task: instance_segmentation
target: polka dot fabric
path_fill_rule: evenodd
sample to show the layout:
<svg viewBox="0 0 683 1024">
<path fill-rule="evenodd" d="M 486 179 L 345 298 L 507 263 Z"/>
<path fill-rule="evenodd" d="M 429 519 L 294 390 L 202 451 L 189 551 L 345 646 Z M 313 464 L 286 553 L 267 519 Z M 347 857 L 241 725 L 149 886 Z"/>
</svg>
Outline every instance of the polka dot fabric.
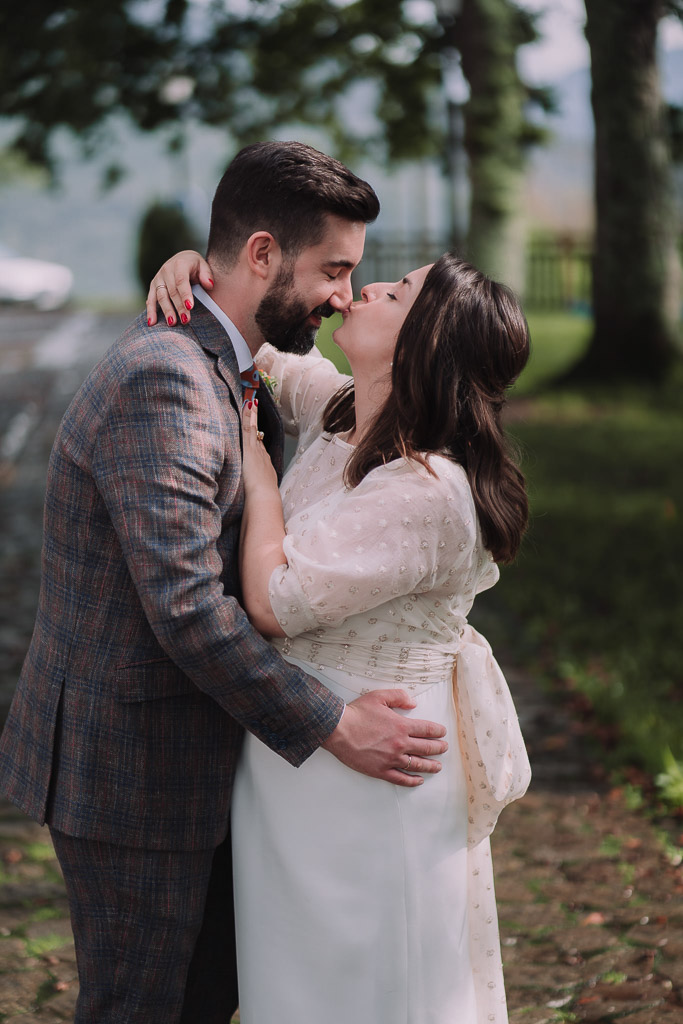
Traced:
<svg viewBox="0 0 683 1024">
<path fill-rule="evenodd" d="M 286 655 L 348 673 L 348 688 L 359 692 L 390 685 L 418 692 L 437 685 L 452 686 L 468 797 L 470 950 L 477 996 L 478 1024 L 500 1024 L 507 1020 L 489 839 L 503 806 L 524 794 L 530 781 L 529 763 L 509 688 L 486 640 L 469 625 L 466 618 L 478 593 L 494 585 L 500 573 L 482 543 L 469 483 L 462 468 L 441 455 L 428 457 L 436 476 L 402 458 L 373 470 L 355 489 L 345 488 L 342 471 L 353 448 L 341 437 L 321 433 L 322 412 L 328 399 L 347 379 L 317 353 L 304 357 L 284 356 L 265 346 L 256 361 L 277 379 L 286 430 L 299 436 L 298 448 L 281 486 L 287 532 L 284 547 L 288 563 L 273 572 L 269 590 L 272 607 L 287 637 L 276 643 Z"/>
</svg>

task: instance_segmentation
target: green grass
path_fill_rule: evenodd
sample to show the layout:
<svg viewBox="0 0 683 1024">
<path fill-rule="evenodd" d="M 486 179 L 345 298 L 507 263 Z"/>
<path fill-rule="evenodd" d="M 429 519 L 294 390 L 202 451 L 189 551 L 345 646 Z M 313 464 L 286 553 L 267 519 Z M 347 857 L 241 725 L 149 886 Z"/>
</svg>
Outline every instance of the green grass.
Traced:
<svg viewBox="0 0 683 1024">
<path fill-rule="evenodd" d="M 579 314 L 574 315 L 560 312 L 529 313 L 527 317 L 531 339 L 531 354 L 529 362 L 516 387 L 515 393 L 519 395 L 531 393 L 538 390 L 541 385 L 556 376 L 575 362 L 586 346 L 592 325 L 590 319 Z"/>
<path fill-rule="evenodd" d="M 341 314 L 334 314 L 336 315 L 322 321 L 322 324 L 317 336 L 316 344 L 324 356 L 332 361 L 341 372 L 349 373 L 350 369 L 345 355 L 336 345 L 332 337 L 333 331 L 343 323 Z"/>
<path fill-rule="evenodd" d="M 507 647 L 518 661 L 540 672 L 563 691 L 575 691 L 586 697 L 604 728 L 605 759 L 609 767 L 640 766 L 658 780 L 663 795 L 673 805 L 681 804 L 683 760 L 683 531 L 680 524 L 683 513 L 683 392 L 679 371 L 664 389 L 601 389 L 582 394 L 542 390 L 548 367 L 561 371 L 579 354 L 586 335 L 576 317 L 531 318 L 537 364 L 518 391 L 524 399 L 509 427 L 520 445 L 532 503 L 529 533 L 515 565 L 504 570 L 498 587 L 478 600 L 476 613 L 484 619 L 490 637 Z M 559 351 L 548 354 L 558 338 Z"/>
</svg>

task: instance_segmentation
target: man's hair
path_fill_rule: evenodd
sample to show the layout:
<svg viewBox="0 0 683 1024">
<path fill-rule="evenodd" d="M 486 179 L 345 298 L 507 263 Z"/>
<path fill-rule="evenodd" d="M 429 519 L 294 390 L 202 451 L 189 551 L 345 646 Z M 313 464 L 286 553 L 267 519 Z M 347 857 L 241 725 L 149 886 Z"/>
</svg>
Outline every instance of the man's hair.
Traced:
<svg viewBox="0 0 683 1024">
<path fill-rule="evenodd" d="M 370 185 L 355 175 L 339 161 L 302 143 L 270 141 L 253 144 L 242 149 L 230 163 L 219 183 L 213 200 L 207 254 L 224 269 L 231 268 L 251 233 L 263 230 L 271 233 L 287 257 L 295 257 L 302 249 L 319 243 L 323 239 L 326 215 L 332 214 L 349 221 L 368 223 L 375 220 L 379 212 L 379 200 Z"/>
</svg>

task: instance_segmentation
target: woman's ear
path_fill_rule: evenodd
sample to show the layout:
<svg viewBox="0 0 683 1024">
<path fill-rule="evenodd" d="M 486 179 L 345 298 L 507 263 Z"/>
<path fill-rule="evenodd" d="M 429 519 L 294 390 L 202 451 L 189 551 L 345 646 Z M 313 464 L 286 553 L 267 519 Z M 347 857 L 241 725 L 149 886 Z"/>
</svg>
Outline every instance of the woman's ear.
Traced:
<svg viewBox="0 0 683 1024">
<path fill-rule="evenodd" d="M 252 234 L 247 241 L 244 250 L 247 264 L 252 273 L 264 280 L 276 274 L 281 264 L 282 256 L 280 246 L 272 235 L 266 231 L 260 231 Z"/>
</svg>

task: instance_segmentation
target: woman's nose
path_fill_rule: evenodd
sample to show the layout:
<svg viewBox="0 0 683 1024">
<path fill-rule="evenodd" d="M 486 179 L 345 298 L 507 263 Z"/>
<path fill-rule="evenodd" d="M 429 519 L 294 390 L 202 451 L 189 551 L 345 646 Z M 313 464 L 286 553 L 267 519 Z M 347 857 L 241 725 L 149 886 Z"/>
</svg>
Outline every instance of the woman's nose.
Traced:
<svg viewBox="0 0 683 1024">
<path fill-rule="evenodd" d="M 376 282 L 364 286 L 361 290 L 361 295 L 364 301 L 369 302 L 376 300 L 379 295 L 385 290 L 393 287 L 390 283 L 384 282 Z"/>
</svg>

